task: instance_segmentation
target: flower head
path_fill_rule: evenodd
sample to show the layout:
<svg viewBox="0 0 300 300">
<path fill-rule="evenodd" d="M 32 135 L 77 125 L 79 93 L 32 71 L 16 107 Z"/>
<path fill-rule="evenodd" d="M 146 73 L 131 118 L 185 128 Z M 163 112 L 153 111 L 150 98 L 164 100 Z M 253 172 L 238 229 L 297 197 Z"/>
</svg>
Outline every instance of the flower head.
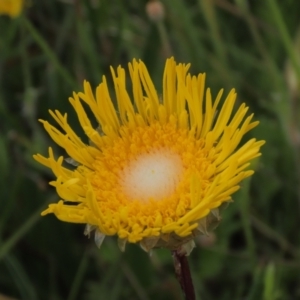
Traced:
<svg viewBox="0 0 300 300">
<path fill-rule="evenodd" d="M 8 15 L 13 18 L 19 16 L 21 12 L 23 5 L 23 0 L 0 0 L 0 14 L 4 14 Z"/>
<path fill-rule="evenodd" d="M 219 208 L 231 200 L 231 195 L 239 189 L 239 185 L 242 180 L 252 175 L 253 171 L 248 169 L 250 160 L 260 155 L 259 151 L 264 142 L 251 139 L 238 148 L 244 134 L 259 124 L 252 121 L 253 115 L 246 117 L 248 107 L 243 103 L 233 115 L 236 98 L 235 90 L 231 90 L 221 107 L 220 102 L 223 90 L 212 100 L 210 89 L 205 90 L 205 73 L 194 77 L 188 73 L 189 65 L 176 64 L 173 58 L 167 60 L 163 78 L 163 95 L 158 94 L 143 62 L 134 60 L 128 65 L 132 86 L 132 97 L 126 89 L 125 70 L 119 66 L 116 72 L 111 68 L 116 97 L 116 105 L 112 103 L 105 76 L 94 94 L 88 82 L 84 81 L 84 92 L 76 93 L 69 99 L 77 114 L 80 124 L 90 142 L 85 144 L 68 125 L 67 114 L 62 115 L 59 111 L 50 111 L 51 115 L 60 127 L 62 132 L 42 119 L 43 126 L 55 142 L 65 150 L 70 158 L 55 158 L 50 147 L 48 159 L 39 154 L 33 156 L 37 161 L 51 169 L 57 178 L 50 184 L 55 187 L 61 199 L 58 203 L 50 205 L 41 215 L 53 213 L 62 221 L 87 224 L 85 233 L 88 234 L 95 229 L 95 240 L 99 246 L 106 235 L 118 235 L 119 247 L 123 250 L 126 242 L 138 243 L 147 251 L 155 247 L 166 247 L 174 250 L 185 246 L 188 253 L 193 246 L 193 237 L 201 233 L 205 233 L 217 224 L 220 219 Z M 91 110 L 99 126 L 94 127 L 85 110 L 84 106 Z M 65 167 L 65 162 L 73 164 L 72 168 Z"/>
</svg>

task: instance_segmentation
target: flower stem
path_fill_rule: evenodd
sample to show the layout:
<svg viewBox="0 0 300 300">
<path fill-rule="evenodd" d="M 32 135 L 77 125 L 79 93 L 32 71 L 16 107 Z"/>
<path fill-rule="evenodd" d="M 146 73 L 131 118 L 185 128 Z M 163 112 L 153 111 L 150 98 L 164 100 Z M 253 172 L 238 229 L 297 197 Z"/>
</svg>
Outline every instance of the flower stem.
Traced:
<svg viewBox="0 0 300 300">
<path fill-rule="evenodd" d="M 194 288 L 191 275 L 189 266 L 187 258 L 185 254 L 177 250 L 176 251 L 172 251 L 173 260 L 175 271 L 175 275 L 180 285 L 185 297 L 185 300 L 196 300 Z"/>
</svg>

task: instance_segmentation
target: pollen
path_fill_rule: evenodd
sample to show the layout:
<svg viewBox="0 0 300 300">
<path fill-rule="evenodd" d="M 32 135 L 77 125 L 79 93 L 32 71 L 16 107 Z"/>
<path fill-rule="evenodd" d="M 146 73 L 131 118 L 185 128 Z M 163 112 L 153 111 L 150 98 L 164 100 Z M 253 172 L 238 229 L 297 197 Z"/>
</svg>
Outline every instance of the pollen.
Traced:
<svg viewBox="0 0 300 300">
<path fill-rule="evenodd" d="M 121 185 L 126 196 L 131 199 L 143 201 L 146 201 L 150 199 L 155 200 L 160 200 L 169 196 L 174 193 L 179 182 L 182 176 L 183 168 L 182 162 L 179 156 L 166 150 L 163 150 L 155 152 L 141 155 L 126 167 L 121 174 Z"/>
</svg>

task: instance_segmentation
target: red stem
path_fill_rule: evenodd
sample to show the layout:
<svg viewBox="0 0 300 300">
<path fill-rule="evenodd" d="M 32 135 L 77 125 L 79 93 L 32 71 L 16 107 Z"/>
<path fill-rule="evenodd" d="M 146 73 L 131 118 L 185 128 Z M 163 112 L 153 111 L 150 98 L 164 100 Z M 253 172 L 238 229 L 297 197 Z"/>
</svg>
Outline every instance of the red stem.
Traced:
<svg viewBox="0 0 300 300">
<path fill-rule="evenodd" d="M 172 251 L 173 260 L 174 264 L 175 271 L 175 275 L 180 285 L 185 297 L 185 300 L 196 300 L 194 288 L 188 262 L 186 255 L 183 254 L 178 251 Z"/>
</svg>

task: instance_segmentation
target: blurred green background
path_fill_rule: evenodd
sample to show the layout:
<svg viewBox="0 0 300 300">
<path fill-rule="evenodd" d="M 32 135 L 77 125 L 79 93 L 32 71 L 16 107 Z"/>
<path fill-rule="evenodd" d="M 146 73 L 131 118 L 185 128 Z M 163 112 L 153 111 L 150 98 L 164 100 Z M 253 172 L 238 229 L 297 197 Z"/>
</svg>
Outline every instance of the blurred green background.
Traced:
<svg viewBox="0 0 300 300">
<path fill-rule="evenodd" d="M 0 299 L 50 300 L 101 299 L 183 299 L 174 275 L 171 255 L 166 249 L 155 250 L 151 258 L 136 245 L 129 245 L 124 253 L 119 252 L 115 237 L 106 238 L 100 250 L 95 246 L 94 242 L 83 235 L 84 226 L 60 222 L 54 216 L 40 217 L 40 212 L 50 202 L 55 202 L 58 198 L 54 190 L 47 184 L 53 177 L 50 171 L 34 162 L 31 155 L 39 152 L 46 155 L 48 146 L 53 146 L 57 154 L 65 154 L 48 138 L 37 118 L 51 120 L 47 109 L 58 109 L 62 112 L 68 112 L 70 122 L 78 132 L 82 132 L 68 101 L 73 91 L 81 91 L 83 79 L 88 79 L 95 88 L 104 74 L 110 79 L 109 66 L 127 65 L 132 58 L 140 58 L 145 62 L 158 90 L 162 88 L 162 75 L 165 59 L 173 55 L 178 62 L 191 63 L 191 73 L 207 72 L 207 83 L 215 97 L 223 86 L 227 94 L 232 87 L 237 89 L 239 102 L 246 102 L 261 124 L 247 136 L 267 140 L 262 149 L 263 156 L 255 162 L 256 173 L 251 180 L 243 182 L 241 190 L 233 196 L 234 202 L 223 212 L 221 224 L 209 238 L 196 239 L 197 246 L 189 258 L 198 300 L 230 300 L 234 299 L 259 300 L 300 299 L 300 214 L 300 131 L 299 85 L 300 76 L 300 1 L 194 0 L 163 0 L 164 16 L 159 16 L 147 0 L 33 0 L 26 3 L 22 15 L 14 19 L 0 15 Z"/>
</svg>

